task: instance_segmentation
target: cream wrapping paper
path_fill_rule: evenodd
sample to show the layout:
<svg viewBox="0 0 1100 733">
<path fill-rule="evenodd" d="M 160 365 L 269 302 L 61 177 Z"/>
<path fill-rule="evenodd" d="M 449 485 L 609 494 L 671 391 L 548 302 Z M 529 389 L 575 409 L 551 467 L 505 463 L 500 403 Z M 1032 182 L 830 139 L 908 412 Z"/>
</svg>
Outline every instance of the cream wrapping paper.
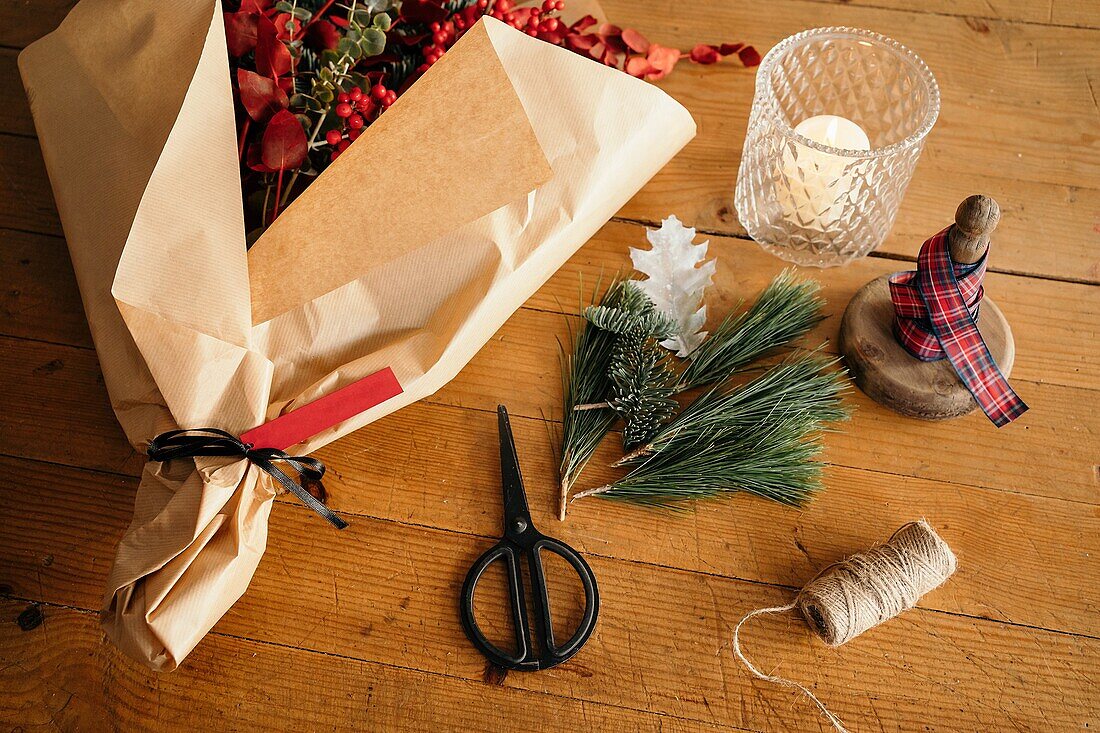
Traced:
<svg viewBox="0 0 1100 733">
<path fill-rule="evenodd" d="M 221 8 L 217 0 L 82 0 L 55 32 L 26 48 L 18 60 L 112 406 L 130 442 L 140 449 L 156 434 L 178 427 L 218 427 L 237 434 L 384 368 L 393 368 L 404 393 L 317 434 L 289 451 L 301 456 L 439 389 L 459 371 L 514 311 L 695 134 L 695 123 L 681 106 L 653 86 L 487 19 L 474 28 L 306 191 L 246 253 L 234 112 Z M 264 551 L 274 490 L 266 475 L 244 460 L 200 459 L 145 466 L 131 522 L 120 543 L 104 597 L 103 626 L 119 647 L 156 670 L 174 669 L 245 590 Z M 415 185 L 427 164 L 441 185 Z M 365 220 L 361 227 L 335 226 L 358 216 Z M 318 517 L 317 532 L 334 531 Z"/>
</svg>

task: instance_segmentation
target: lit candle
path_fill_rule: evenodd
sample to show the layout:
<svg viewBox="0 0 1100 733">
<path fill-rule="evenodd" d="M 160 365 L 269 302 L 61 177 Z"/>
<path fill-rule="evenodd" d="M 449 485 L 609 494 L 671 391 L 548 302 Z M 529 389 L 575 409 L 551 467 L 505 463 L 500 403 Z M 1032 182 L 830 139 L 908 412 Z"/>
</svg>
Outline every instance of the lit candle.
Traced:
<svg viewBox="0 0 1100 733">
<path fill-rule="evenodd" d="M 843 202 L 850 193 L 853 184 L 852 175 L 845 170 L 846 160 L 796 142 L 783 150 L 783 173 L 788 185 L 779 187 L 778 198 L 785 215 L 805 228 L 821 231 L 826 231 L 834 227 L 843 215 Z M 795 132 L 815 142 L 831 147 L 852 150 L 870 150 L 870 141 L 864 130 L 851 120 L 833 115 L 817 115 L 804 120 L 795 127 Z"/>
</svg>

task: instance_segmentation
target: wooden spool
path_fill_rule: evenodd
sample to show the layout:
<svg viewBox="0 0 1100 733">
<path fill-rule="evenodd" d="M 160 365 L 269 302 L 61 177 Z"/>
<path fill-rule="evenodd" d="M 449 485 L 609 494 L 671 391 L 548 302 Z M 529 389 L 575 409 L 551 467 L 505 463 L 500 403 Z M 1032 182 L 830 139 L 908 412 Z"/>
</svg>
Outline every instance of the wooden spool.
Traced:
<svg viewBox="0 0 1100 733">
<path fill-rule="evenodd" d="M 840 351 L 857 386 L 874 400 L 904 415 L 931 420 L 947 419 L 967 414 L 977 407 L 970 393 L 959 379 L 948 359 L 927 363 L 910 355 L 896 340 L 892 328 L 894 313 L 888 286 L 889 275 L 870 281 L 858 291 L 847 307 L 840 327 L 839 342 Z M 978 261 L 989 247 L 990 237 L 1000 218 L 999 205 L 991 198 L 976 194 L 962 202 L 956 212 L 954 225 L 947 236 L 952 259 L 961 264 L 971 264 Z M 1014 362 L 1015 348 L 1010 327 L 1001 310 L 987 295 L 981 302 L 978 327 L 992 356 L 1004 375 L 1008 378 Z"/>
</svg>

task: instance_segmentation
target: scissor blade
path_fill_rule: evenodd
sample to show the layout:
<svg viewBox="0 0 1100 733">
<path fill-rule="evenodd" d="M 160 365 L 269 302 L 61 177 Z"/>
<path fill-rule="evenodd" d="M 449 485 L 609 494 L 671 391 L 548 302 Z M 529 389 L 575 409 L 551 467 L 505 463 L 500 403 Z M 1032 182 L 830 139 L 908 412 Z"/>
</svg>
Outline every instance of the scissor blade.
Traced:
<svg viewBox="0 0 1100 733">
<path fill-rule="evenodd" d="M 513 435 L 507 411 L 503 405 L 498 405 L 498 421 L 502 480 L 506 531 L 520 529 L 515 525 L 514 520 L 522 520 L 525 528 L 530 522 L 529 512 Z"/>
</svg>

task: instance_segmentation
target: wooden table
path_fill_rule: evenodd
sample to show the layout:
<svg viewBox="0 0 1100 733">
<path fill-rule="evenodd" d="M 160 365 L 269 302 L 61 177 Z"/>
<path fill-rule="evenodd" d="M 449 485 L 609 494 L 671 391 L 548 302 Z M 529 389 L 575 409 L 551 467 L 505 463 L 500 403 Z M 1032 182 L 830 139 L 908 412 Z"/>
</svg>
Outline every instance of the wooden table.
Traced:
<svg viewBox="0 0 1100 733">
<path fill-rule="evenodd" d="M 1080 730 L 1100 728 L 1100 369 L 1100 4 L 1072 0 L 927 0 L 916 13 L 903 0 L 707 2 L 604 0 L 609 17 L 668 45 L 747 40 L 764 50 L 788 34 L 813 26 L 850 24 L 896 37 L 924 57 L 940 82 L 944 105 L 892 234 L 877 254 L 842 269 L 805 273 L 823 280 L 832 316 L 811 338 L 834 338 L 842 308 L 857 287 L 874 276 L 909 266 L 923 238 L 948 222 L 959 200 L 978 191 L 997 197 L 1004 209 L 987 286 L 1014 326 L 1019 354 L 1012 381 L 1032 409 L 1018 422 L 998 432 L 979 414 L 937 425 L 900 418 L 856 393 L 854 421 L 827 440 L 827 492 L 803 513 L 742 495 L 674 516 L 592 500 L 577 504 L 565 525 L 553 520 L 554 464 L 542 417 L 560 409 L 555 341 L 576 301 L 577 280 L 627 263 L 626 247 L 643 243 L 644 227 L 673 212 L 706 233 L 720 259 L 715 311 L 756 293 L 783 265 L 745 238 L 732 207 L 732 192 L 753 85 L 753 73 L 731 63 L 705 68 L 683 65 L 662 85 L 696 115 L 700 135 L 510 320 L 464 371 L 440 393 L 327 447 L 319 456 L 337 470 L 329 486 L 333 507 L 355 518 L 346 533 L 324 531 L 304 507 L 285 501 L 274 510 L 268 550 L 250 589 L 177 672 L 150 674 L 105 643 L 95 614 L 115 545 L 128 522 L 142 459 L 125 441 L 108 405 L 15 64 L 18 49 L 57 25 L 72 0 L 5 0 L 0 9 L 0 460 L 7 486 L 0 493 L 0 722 L 14 730 L 194 729 L 811 730 L 826 725 L 810 704 L 786 690 L 755 681 L 729 653 L 731 628 L 748 609 L 781 603 L 826 564 L 883 538 L 906 520 L 928 517 L 959 554 L 959 572 L 915 610 L 837 650 L 824 647 L 793 616 L 760 620 L 745 641 L 762 667 L 804 681 L 854 730 Z M 605 601 L 596 636 L 574 661 L 540 674 L 495 674 L 463 638 L 454 601 L 466 567 L 499 530 L 494 405 L 501 400 L 512 411 L 536 522 L 589 555 Z"/>
</svg>

